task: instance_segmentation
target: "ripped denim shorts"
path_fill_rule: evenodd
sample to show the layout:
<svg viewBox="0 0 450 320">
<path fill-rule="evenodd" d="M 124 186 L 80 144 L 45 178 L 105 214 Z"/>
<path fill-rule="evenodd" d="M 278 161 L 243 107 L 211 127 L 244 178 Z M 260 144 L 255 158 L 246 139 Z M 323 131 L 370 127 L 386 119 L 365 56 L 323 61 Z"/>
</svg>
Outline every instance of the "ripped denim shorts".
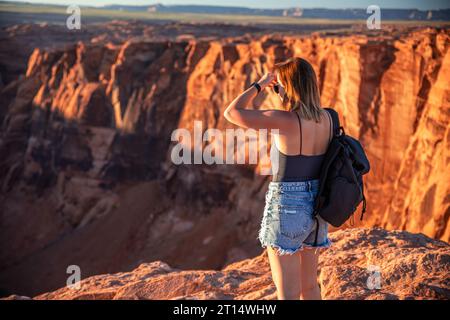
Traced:
<svg viewBox="0 0 450 320">
<path fill-rule="evenodd" d="M 265 206 L 258 237 L 262 247 L 272 246 L 276 250 L 278 255 L 288 254 L 292 254 L 305 247 L 314 248 L 327 248 L 332 244 L 328 238 L 328 224 L 320 216 L 314 217 L 313 212 L 314 200 L 319 188 L 319 179 L 295 182 L 270 182 L 268 189 L 265 196 Z"/>
</svg>

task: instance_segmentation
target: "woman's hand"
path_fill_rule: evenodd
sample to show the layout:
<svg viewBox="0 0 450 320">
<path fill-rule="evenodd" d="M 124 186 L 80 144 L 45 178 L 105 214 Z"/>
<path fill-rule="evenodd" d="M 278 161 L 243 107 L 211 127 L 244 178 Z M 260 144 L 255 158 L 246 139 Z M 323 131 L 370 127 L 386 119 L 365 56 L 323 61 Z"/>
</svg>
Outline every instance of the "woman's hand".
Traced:
<svg viewBox="0 0 450 320">
<path fill-rule="evenodd" d="M 258 83 L 261 87 L 262 91 L 265 87 L 275 85 L 277 82 L 277 80 L 274 74 L 269 72 L 269 73 L 264 74 L 262 78 L 258 81 Z"/>
<path fill-rule="evenodd" d="M 263 96 L 266 94 L 261 91 L 258 95 L 257 91 L 252 87 L 250 87 L 232 101 L 224 111 L 224 117 L 230 122 L 236 125 L 244 128 L 263 129 L 279 129 L 284 127 L 287 120 L 289 122 L 291 114 L 281 110 L 245 110 L 246 106 L 254 99 L 258 96 Z M 257 83 L 260 85 L 262 90 L 268 87 L 272 87 L 276 84 L 278 84 L 276 76 L 272 73 L 266 73 Z"/>
</svg>

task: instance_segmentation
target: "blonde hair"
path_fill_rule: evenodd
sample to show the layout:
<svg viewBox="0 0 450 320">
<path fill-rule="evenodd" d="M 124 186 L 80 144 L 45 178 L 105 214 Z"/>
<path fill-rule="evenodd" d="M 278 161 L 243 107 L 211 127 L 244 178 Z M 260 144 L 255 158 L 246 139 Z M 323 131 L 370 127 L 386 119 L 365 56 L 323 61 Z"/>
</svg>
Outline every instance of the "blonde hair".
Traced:
<svg viewBox="0 0 450 320">
<path fill-rule="evenodd" d="M 320 96 L 317 82 L 317 78 L 314 70 L 310 63 L 304 59 L 300 58 L 291 58 L 284 62 L 275 64 L 274 72 L 278 72 L 280 81 L 284 88 L 285 94 L 283 101 L 283 105 L 288 107 L 289 111 L 298 111 L 300 116 L 305 119 L 318 121 L 319 123 L 323 110 L 320 103 Z"/>
</svg>

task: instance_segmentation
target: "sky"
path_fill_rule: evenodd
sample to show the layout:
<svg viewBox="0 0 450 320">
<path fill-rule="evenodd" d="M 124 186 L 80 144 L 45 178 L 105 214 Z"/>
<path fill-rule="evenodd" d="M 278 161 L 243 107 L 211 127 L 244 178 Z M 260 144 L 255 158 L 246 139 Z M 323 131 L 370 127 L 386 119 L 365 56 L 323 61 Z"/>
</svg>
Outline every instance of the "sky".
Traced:
<svg viewBox="0 0 450 320">
<path fill-rule="evenodd" d="M 154 0 L 156 1 L 148 0 L 9 0 L 9 1 L 37 3 L 60 4 L 65 5 L 71 4 L 97 6 L 108 4 L 143 5 L 159 3 L 166 5 L 181 4 L 197 4 L 208 5 L 235 6 L 257 8 L 286 8 L 293 7 L 316 8 L 366 8 L 370 5 L 377 5 L 381 8 L 415 8 L 423 10 L 440 9 L 450 8 L 450 1 L 446 0 L 371 0 L 367 1 L 363 0 Z"/>
</svg>

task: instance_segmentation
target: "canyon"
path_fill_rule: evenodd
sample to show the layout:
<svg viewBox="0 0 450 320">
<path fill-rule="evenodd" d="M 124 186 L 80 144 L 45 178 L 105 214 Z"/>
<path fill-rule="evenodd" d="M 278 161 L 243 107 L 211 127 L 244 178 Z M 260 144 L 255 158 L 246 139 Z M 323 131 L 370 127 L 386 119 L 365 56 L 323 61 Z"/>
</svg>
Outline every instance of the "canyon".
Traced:
<svg viewBox="0 0 450 320">
<path fill-rule="evenodd" d="M 434 27 L 387 28 L 377 33 L 351 32 L 315 32 L 300 35 L 282 33 L 249 35 L 249 27 L 231 27 L 221 36 L 190 37 L 173 31 L 178 29 L 173 25 L 164 38 L 140 26 L 113 24 L 99 26 L 100 33 L 88 31 L 69 39 L 61 37 L 50 45 L 27 43 L 27 33 L 52 33 L 55 27 L 43 25 L 37 29 L 22 27 L 1 29 L 4 34 L 20 34 L 15 37 L 2 34 L 2 42 L 16 45 L 2 48 L 0 55 L 2 83 L 0 89 L 0 207 L 1 213 L 0 252 L 0 295 L 16 293 L 31 296 L 63 287 L 67 275 L 66 266 L 78 264 L 85 276 L 131 270 L 142 264 L 157 260 L 179 269 L 220 269 L 262 254 L 257 237 L 269 177 L 259 174 L 264 165 L 174 165 L 169 157 L 172 149 L 171 133 L 179 127 L 193 132 L 194 121 L 201 121 L 205 130 L 234 128 L 223 118 L 223 111 L 231 100 L 276 63 L 293 56 L 302 56 L 312 63 L 318 74 L 322 103 L 337 110 L 346 133 L 360 140 L 371 162 L 371 171 L 365 179 L 367 210 L 363 220 L 356 214 L 353 227 L 380 227 L 390 230 L 405 230 L 448 242 L 450 238 L 450 170 L 449 166 L 450 132 L 450 76 L 449 29 Z M 261 98 L 263 109 L 280 105 L 274 93 L 266 92 Z M 13 58 L 18 47 L 28 48 L 29 55 Z"/>
</svg>

